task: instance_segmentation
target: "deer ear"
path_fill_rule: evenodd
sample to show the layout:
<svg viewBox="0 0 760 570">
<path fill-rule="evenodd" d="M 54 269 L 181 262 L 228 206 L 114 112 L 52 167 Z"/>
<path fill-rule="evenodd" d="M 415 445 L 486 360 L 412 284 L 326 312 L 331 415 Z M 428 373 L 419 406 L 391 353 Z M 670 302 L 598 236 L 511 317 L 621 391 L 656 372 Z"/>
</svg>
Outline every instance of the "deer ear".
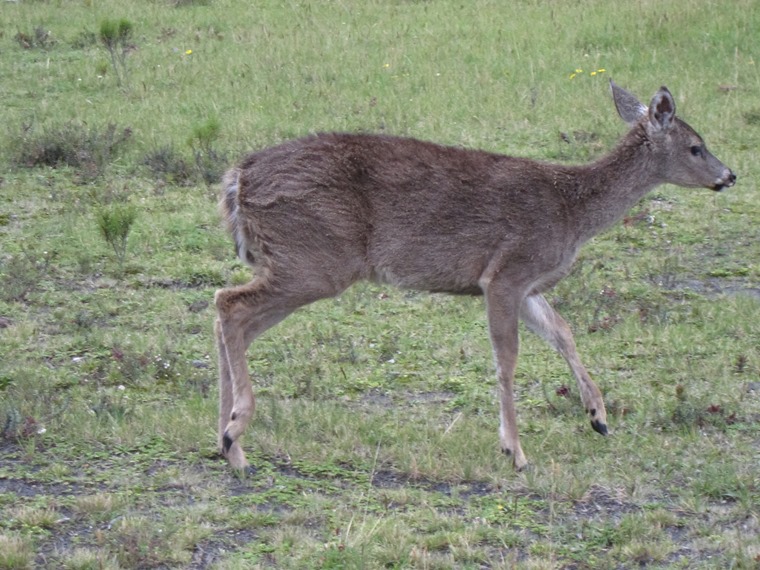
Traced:
<svg viewBox="0 0 760 570">
<path fill-rule="evenodd" d="M 675 102 L 671 94 L 667 88 L 663 86 L 653 97 L 649 109 L 649 119 L 651 126 L 658 130 L 667 130 L 672 124 L 675 114 L 676 109 Z"/>
<path fill-rule="evenodd" d="M 640 103 L 636 97 L 610 80 L 610 86 L 614 102 L 619 115 L 627 124 L 632 125 L 638 122 L 641 118 L 645 116 L 647 112 L 647 107 Z"/>
</svg>

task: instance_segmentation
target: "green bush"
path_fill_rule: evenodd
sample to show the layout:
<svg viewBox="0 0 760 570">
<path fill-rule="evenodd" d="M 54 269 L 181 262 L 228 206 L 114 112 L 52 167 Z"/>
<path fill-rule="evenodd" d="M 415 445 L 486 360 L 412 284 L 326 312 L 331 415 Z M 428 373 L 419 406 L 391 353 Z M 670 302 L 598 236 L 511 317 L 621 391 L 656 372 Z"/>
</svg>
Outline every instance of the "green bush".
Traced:
<svg viewBox="0 0 760 570">
<path fill-rule="evenodd" d="M 101 42 L 109 53 L 119 85 L 128 82 L 128 72 L 126 62 L 126 58 L 132 46 L 131 41 L 133 30 L 133 25 L 128 19 L 112 20 L 107 19 L 102 21 L 100 25 L 99 36 Z"/>
<path fill-rule="evenodd" d="M 102 208 L 98 213 L 97 220 L 101 235 L 114 251 L 120 266 L 123 266 L 126 255 L 128 237 L 131 229 L 137 217 L 137 210 L 133 205 L 124 203 L 116 203 Z"/>
<path fill-rule="evenodd" d="M 210 117 L 203 123 L 194 126 L 188 143 L 192 148 L 197 170 L 201 178 L 207 186 L 218 183 L 228 163 L 226 155 L 216 150 L 214 145 L 221 135 L 221 124 L 217 117 Z"/>
</svg>

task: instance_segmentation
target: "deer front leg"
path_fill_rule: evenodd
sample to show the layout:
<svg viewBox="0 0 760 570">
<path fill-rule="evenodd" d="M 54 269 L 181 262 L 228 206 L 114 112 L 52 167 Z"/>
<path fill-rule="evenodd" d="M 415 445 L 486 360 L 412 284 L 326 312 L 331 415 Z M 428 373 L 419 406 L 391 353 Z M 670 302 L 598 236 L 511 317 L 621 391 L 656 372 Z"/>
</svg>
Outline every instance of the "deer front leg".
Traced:
<svg viewBox="0 0 760 570">
<path fill-rule="evenodd" d="M 608 433 L 606 413 L 601 391 L 593 381 L 578 356 L 573 336 L 569 326 L 565 320 L 553 309 L 542 295 L 536 294 L 527 297 L 522 303 L 520 315 L 527 327 L 545 340 L 565 358 L 577 382 L 584 407 L 590 418 L 593 429 L 604 436 Z"/>
<path fill-rule="evenodd" d="M 518 313 L 519 303 L 516 303 L 511 295 L 503 294 L 490 288 L 486 293 L 486 300 L 489 329 L 499 385 L 500 407 L 500 440 L 502 452 L 511 457 L 516 470 L 520 470 L 527 466 L 527 460 L 520 445 L 514 396 L 514 376 L 519 348 L 518 329 Z"/>
</svg>

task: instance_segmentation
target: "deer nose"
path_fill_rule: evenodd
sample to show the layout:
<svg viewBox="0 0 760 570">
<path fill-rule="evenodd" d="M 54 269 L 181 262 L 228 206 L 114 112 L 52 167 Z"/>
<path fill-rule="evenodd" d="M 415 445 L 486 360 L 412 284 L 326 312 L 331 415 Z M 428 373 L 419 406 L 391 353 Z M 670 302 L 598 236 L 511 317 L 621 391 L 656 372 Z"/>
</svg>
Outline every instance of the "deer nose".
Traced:
<svg viewBox="0 0 760 570">
<path fill-rule="evenodd" d="M 729 175 L 728 179 L 727 186 L 733 186 L 735 183 L 737 178 L 735 174 L 731 171 L 729 171 Z"/>
</svg>

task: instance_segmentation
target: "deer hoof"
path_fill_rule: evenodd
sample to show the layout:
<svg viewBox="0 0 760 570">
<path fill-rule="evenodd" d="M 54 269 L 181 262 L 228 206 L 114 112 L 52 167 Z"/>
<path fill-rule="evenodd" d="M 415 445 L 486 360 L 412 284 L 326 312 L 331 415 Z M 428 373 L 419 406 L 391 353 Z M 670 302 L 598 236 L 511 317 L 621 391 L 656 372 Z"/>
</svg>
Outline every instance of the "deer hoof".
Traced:
<svg viewBox="0 0 760 570">
<path fill-rule="evenodd" d="M 592 428 L 598 433 L 604 436 L 608 436 L 608 429 L 606 424 L 598 420 L 592 420 L 591 423 Z"/>
<path fill-rule="evenodd" d="M 515 471 L 520 472 L 530 469 L 530 465 L 521 452 L 519 456 L 514 455 L 511 449 L 507 448 L 502 448 L 501 450 L 504 455 L 512 459 L 512 461 Z"/>
</svg>

